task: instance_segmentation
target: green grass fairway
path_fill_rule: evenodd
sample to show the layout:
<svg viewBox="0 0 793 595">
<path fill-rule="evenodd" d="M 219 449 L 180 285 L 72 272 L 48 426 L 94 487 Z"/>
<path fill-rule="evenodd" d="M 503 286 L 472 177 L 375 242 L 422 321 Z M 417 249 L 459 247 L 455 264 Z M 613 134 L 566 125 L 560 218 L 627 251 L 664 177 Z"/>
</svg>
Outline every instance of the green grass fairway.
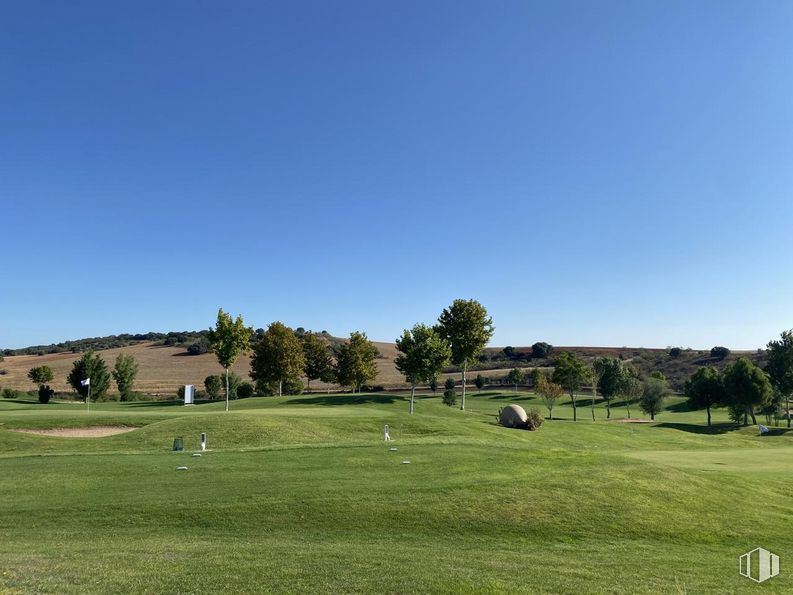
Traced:
<svg viewBox="0 0 793 595">
<path fill-rule="evenodd" d="M 226 414 L 218 402 L 186 408 L 178 404 L 98 403 L 88 415 L 80 404 L 0 402 L 0 593 L 110 593 L 415 592 L 662 593 L 793 593 L 793 477 L 793 431 L 758 437 L 756 428 L 735 429 L 725 424 L 724 412 L 715 412 L 716 428 L 704 428 L 705 412 L 689 411 L 675 398 L 653 424 L 606 422 L 603 402 L 596 403 L 597 423 L 592 423 L 588 397 L 583 396 L 576 424 L 565 401 L 538 432 L 504 429 L 494 424 L 498 408 L 508 403 L 541 407 L 530 393 L 472 392 L 465 412 L 443 406 L 437 397 L 419 398 L 415 416 L 408 416 L 406 397 L 388 394 L 302 396 L 238 400 Z M 761 545 L 780 556 L 781 574 L 760 586 L 738 575 L 738 555 Z M 103 438 L 65 438 L 18 433 L 19 428 L 57 428 L 116 424 L 139 427 L 135 431 Z M 202 431 L 208 432 L 210 450 L 201 457 L 191 457 Z M 186 453 L 169 452 L 174 436 L 185 436 Z M 392 444 L 381 441 L 384 423 L 391 424 Z M 622 407 L 613 409 L 615 418 L 627 415 Z"/>
</svg>

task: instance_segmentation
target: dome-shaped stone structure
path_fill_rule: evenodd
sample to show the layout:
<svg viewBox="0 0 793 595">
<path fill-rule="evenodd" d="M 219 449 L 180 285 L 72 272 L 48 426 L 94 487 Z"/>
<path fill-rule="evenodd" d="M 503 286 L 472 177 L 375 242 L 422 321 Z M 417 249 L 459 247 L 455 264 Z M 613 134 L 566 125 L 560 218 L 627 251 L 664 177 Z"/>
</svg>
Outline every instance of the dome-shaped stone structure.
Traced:
<svg viewBox="0 0 793 595">
<path fill-rule="evenodd" d="M 500 425 L 510 428 L 525 427 L 528 417 L 524 409 L 520 405 L 509 404 L 500 411 L 499 420 Z"/>
</svg>

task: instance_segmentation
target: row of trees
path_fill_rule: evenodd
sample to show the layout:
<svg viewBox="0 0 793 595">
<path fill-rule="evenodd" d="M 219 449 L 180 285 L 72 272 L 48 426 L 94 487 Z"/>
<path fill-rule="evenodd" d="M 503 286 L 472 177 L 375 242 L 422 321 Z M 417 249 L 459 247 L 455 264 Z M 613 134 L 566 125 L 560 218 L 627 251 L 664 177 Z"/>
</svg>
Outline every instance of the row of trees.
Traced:
<svg viewBox="0 0 793 595">
<path fill-rule="evenodd" d="M 109 370 L 103 358 L 92 351 L 88 351 L 73 363 L 73 367 L 67 377 L 68 384 L 85 399 L 88 395 L 89 387 L 82 384 L 83 380 L 90 378 L 90 393 L 95 400 L 103 399 L 110 387 L 111 375 L 115 382 L 122 402 L 133 398 L 134 381 L 140 368 L 132 355 L 121 353 L 117 356 L 113 370 Z M 53 370 L 48 366 L 44 365 L 31 368 L 28 373 L 28 377 L 34 384 L 38 385 L 38 395 L 40 403 L 48 403 L 55 391 L 48 385 L 54 378 Z"/>
<path fill-rule="evenodd" d="M 395 361 L 397 368 L 411 385 L 410 413 L 414 413 L 414 397 L 417 384 L 434 383 L 441 371 L 451 363 L 460 368 L 462 373 L 461 411 L 465 409 L 467 382 L 467 372 L 470 365 L 475 362 L 494 332 L 492 321 L 485 308 L 478 301 L 457 299 L 447 308 L 442 311 L 435 326 L 431 327 L 418 323 L 411 329 L 405 329 L 396 342 L 399 355 Z M 447 396 L 445 401 L 450 402 L 451 398 Z"/>
<path fill-rule="evenodd" d="M 252 351 L 250 376 L 256 384 L 257 392 L 276 392 L 279 396 L 283 394 L 284 388 L 298 386 L 302 389 L 301 377 L 305 375 L 309 385 L 312 380 L 335 383 L 360 391 L 363 386 L 376 378 L 378 350 L 363 332 L 352 332 L 348 341 L 331 346 L 323 334 L 303 332 L 299 333 L 280 322 L 272 322 L 265 331 L 257 334 L 258 339 L 251 347 L 252 328 L 245 326 L 242 316 L 232 319 L 231 315 L 220 309 L 215 326 L 208 333 L 209 343 L 225 373 L 226 411 L 229 407 L 229 371 L 240 356 Z"/>
<path fill-rule="evenodd" d="M 747 425 L 749 417 L 756 424 L 756 411 L 764 415 L 770 424 L 771 416 L 777 416 L 782 409 L 783 416 L 787 418 L 787 426 L 791 428 L 790 399 L 793 390 L 793 330 L 781 333 L 780 339 L 770 341 L 767 346 L 767 364 L 763 370 L 747 359 L 742 357 L 726 367 L 723 372 L 713 367 L 704 367 L 696 371 L 685 384 L 685 394 L 691 407 L 699 409 L 703 408 L 707 409 L 707 424 L 711 426 L 711 410 L 715 407 L 727 407 L 732 420 Z"/>
</svg>

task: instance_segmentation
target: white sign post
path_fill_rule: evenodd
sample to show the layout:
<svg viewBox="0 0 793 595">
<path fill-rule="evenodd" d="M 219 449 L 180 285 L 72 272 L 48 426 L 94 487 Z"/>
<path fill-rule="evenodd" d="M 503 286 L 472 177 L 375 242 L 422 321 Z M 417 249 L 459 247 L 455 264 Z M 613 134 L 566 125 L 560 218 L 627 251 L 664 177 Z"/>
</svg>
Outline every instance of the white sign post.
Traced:
<svg viewBox="0 0 793 595">
<path fill-rule="evenodd" d="M 184 385 L 184 405 L 194 405 L 194 385 Z"/>
</svg>

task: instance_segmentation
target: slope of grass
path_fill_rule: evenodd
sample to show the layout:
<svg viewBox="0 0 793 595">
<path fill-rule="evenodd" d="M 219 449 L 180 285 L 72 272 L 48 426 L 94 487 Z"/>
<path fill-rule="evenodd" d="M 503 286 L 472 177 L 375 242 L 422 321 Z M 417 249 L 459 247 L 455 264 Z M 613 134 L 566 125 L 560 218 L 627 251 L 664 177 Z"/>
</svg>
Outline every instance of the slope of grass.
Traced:
<svg viewBox="0 0 793 595">
<path fill-rule="evenodd" d="M 470 396 L 466 413 L 446 407 L 433 397 L 419 399 L 416 416 L 408 416 L 405 397 L 386 395 L 291 397 L 237 401 L 226 415 L 218 402 L 191 407 L 133 404 L 100 404 L 90 415 L 69 405 L 43 406 L 0 403 L 0 500 L 0 591 L 13 593 L 206 592 L 397 592 L 685 593 L 790 592 L 793 579 L 784 569 L 793 552 L 791 497 L 793 490 L 793 434 L 759 437 L 755 429 L 720 428 L 705 432 L 702 412 L 686 412 L 674 401 L 655 424 L 592 423 L 581 411 L 574 425 L 567 403 L 557 406 L 560 420 L 548 421 L 538 433 L 504 429 L 493 424 L 498 407 L 510 402 L 538 406 L 531 394 L 489 393 Z M 737 575 L 737 556 L 760 545 L 781 556 L 783 573 L 760 587 Z M 7 428 L 76 426 L 99 422 L 141 426 L 133 432 L 105 438 L 61 438 L 20 434 Z M 167 451 L 175 435 L 184 435 L 188 449 L 197 448 L 199 432 L 208 432 L 210 451 L 199 458 Z M 390 423 L 395 442 L 382 443 L 382 424 Z M 597 417 L 605 417 L 602 404 L 596 404 Z"/>
</svg>

